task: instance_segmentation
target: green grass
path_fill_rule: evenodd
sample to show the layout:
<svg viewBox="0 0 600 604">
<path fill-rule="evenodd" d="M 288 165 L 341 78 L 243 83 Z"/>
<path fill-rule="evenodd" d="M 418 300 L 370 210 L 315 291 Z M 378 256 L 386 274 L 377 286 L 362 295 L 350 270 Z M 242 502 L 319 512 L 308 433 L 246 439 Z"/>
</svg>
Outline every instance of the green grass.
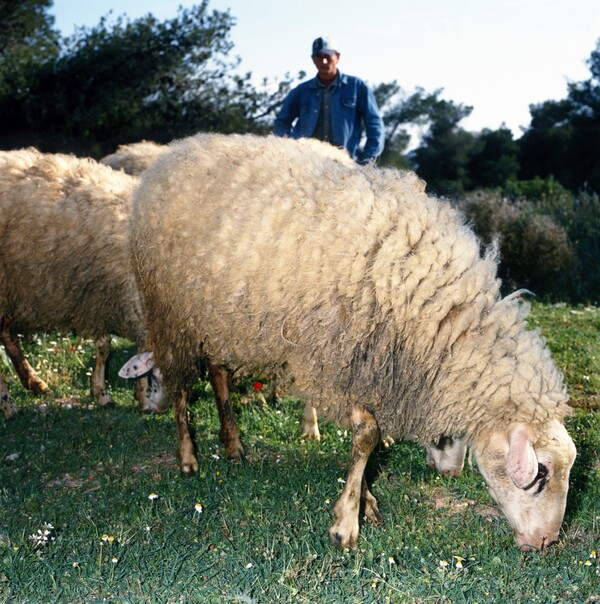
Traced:
<svg viewBox="0 0 600 604">
<path fill-rule="evenodd" d="M 519 553 L 506 520 L 498 514 L 477 471 L 468 467 L 458 479 L 440 477 L 427 467 L 421 447 L 404 442 L 372 456 L 373 490 L 386 522 L 382 528 L 363 524 L 357 550 L 339 552 L 328 544 L 327 530 L 349 458 L 351 435 L 333 424 L 321 422 L 322 443 L 306 442 L 299 438 L 302 402 L 286 398 L 281 404 L 264 406 L 250 388 L 235 395 L 234 405 L 248 454 L 246 464 L 225 462 L 218 439 L 219 424 L 210 389 L 202 381 L 196 389 L 199 399 L 190 409 L 198 447 L 199 475 L 187 480 L 180 476 L 175 455 L 177 436 L 172 414 L 152 416 L 136 414 L 131 385 L 115 376 L 119 366 L 134 349 L 118 340 L 110 379 L 117 407 L 101 410 L 92 405 L 87 392 L 93 349 L 92 343 L 58 336 L 41 337 L 26 346 L 30 358 L 57 394 L 58 402 L 41 401 L 24 392 L 11 373 L 9 384 L 21 411 L 16 419 L 0 424 L 0 602 L 167 602 L 212 603 L 245 602 L 359 602 L 454 603 L 596 602 L 600 596 L 600 566 L 593 553 L 599 549 L 600 520 L 599 407 L 600 310 L 535 304 L 531 324 L 540 326 L 564 372 L 576 411 L 567 423 L 579 449 L 561 541 L 545 555 Z M 44 546 L 29 538 L 47 523 L 54 525 Z"/>
</svg>

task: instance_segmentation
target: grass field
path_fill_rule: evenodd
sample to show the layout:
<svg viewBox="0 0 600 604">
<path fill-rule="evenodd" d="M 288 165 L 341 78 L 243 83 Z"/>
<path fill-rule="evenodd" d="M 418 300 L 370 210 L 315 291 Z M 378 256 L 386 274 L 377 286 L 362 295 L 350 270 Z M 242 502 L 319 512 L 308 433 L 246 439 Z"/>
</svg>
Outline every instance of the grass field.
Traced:
<svg viewBox="0 0 600 604">
<path fill-rule="evenodd" d="M 517 551 L 507 521 L 498 513 L 476 469 L 467 467 L 459 478 L 442 478 L 427 467 L 422 448 L 406 442 L 377 452 L 372 458 L 373 489 L 386 523 L 382 528 L 363 524 L 357 550 L 337 551 L 326 539 L 333 506 L 341 490 L 350 452 L 351 434 L 335 425 L 321 422 L 322 442 L 306 442 L 300 438 L 301 401 L 289 398 L 278 404 L 265 404 L 250 383 L 242 384 L 233 402 L 248 455 L 247 463 L 233 464 L 224 460 L 218 438 L 219 425 L 209 386 L 201 381 L 197 387 L 198 401 L 189 409 L 197 440 L 200 472 L 190 480 L 180 477 L 176 457 L 176 430 L 172 413 L 151 416 L 136 414 L 131 385 L 115 375 L 134 348 L 117 339 L 110 377 L 116 408 L 96 409 L 87 395 L 94 346 L 73 337 L 45 336 L 23 343 L 31 360 L 54 390 L 54 401 L 37 400 L 23 391 L 11 372 L 8 383 L 19 405 L 19 416 L 7 423 L 0 418 L 0 602 L 112 602 L 203 603 L 340 602 L 459 603 L 600 602 L 600 421 L 600 308 L 535 305 L 530 323 L 540 327 L 565 375 L 575 412 L 567 424 L 580 452 L 572 473 L 568 506 L 561 541 L 544 555 Z"/>
</svg>

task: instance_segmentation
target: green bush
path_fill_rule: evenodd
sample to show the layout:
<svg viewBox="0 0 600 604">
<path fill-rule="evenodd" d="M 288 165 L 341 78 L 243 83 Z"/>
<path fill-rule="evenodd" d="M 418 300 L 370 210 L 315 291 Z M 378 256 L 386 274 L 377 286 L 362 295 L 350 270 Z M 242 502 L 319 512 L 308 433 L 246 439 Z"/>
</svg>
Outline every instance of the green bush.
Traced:
<svg viewBox="0 0 600 604">
<path fill-rule="evenodd" d="M 559 295 L 564 289 L 563 281 L 565 274 L 571 273 L 576 263 L 574 252 L 566 230 L 550 216 L 537 213 L 534 205 L 530 202 L 524 201 L 512 202 L 498 193 L 476 192 L 469 195 L 458 203 L 477 233 L 486 245 L 497 238 L 499 243 L 501 260 L 499 270 L 505 293 L 524 287 L 543 297 Z"/>
<path fill-rule="evenodd" d="M 458 205 L 486 246 L 496 237 L 499 241 L 501 260 L 499 272 L 506 292 L 525 287 L 545 299 L 579 302 L 598 302 L 600 298 L 600 200 L 598 196 L 585 193 L 575 196 L 550 179 L 545 181 L 537 180 L 509 184 L 504 191 L 477 191 L 458 201 Z"/>
</svg>

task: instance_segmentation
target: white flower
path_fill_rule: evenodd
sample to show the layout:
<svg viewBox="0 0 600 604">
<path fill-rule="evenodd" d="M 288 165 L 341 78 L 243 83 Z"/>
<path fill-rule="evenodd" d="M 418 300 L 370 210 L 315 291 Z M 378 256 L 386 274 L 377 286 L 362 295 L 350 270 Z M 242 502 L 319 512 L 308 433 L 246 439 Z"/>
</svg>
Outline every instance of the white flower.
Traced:
<svg viewBox="0 0 600 604">
<path fill-rule="evenodd" d="M 196 513 L 201 514 L 203 511 L 203 507 L 200 503 L 196 503 L 194 507 Z"/>
<path fill-rule="evenodd" d="M 45 523 L 42 529 L 38 529 L 36 533 L 29 535 L 29 539 L 34 542 L 34 548 L 43 547 L 47 545 L 51 542 L 55 540 L 54 531 L 53 525 L 49 523 Z"/>
<path fill-rule="evenodd" d="M 345 484 L 347 482 L 341 477 L 340 476 L 337 480 L 337 482 L 341 484 Z"/>
<path fill-rule="evenodd" d="M 159 496 L 155 493 L 153 492 L 147 497 L 151 500 L 155 500 L 158 499 Z"/>
<path fill-rule="evenodd" d="M 248 563 L 246 566 L 247 569 L 249 569 L 253 567 L 253 564 L 252 563 Z"/>
<path fill-rule="evenodd" d="M 449 563 L 445 560 L 440 560 L 439 562 L 439 566 L 443 569 L 447 568 L 449 565 Z"/>
</svg>

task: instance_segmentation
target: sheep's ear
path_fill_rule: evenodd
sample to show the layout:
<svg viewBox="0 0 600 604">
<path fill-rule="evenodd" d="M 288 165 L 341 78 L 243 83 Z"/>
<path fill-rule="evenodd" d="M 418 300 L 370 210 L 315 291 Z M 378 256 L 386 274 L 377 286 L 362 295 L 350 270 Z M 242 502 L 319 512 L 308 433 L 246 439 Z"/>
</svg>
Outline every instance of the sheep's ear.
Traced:
<svg viewBox="0 0 600 604">
<path fill-rule="evenodd" d="M 155 367 L 154 356 L 152 352 L 144 352 L 133 357 L 119 370 L 118 375 L 123 378 L 138 378 L 150 372 Z"/>
<path fill-rule="evenodd" d="M 523 424 L 516 424 L 509 429 L 508 437 L 509 447 L 507 458 L 507 470 L 513 481 L 518 488 L 525 489 L 533 483 L 537 475 L 538 469 L 538 462 L 536 454 L 531 441 L 531 433 L 527 426 Z"/>
</svg>

